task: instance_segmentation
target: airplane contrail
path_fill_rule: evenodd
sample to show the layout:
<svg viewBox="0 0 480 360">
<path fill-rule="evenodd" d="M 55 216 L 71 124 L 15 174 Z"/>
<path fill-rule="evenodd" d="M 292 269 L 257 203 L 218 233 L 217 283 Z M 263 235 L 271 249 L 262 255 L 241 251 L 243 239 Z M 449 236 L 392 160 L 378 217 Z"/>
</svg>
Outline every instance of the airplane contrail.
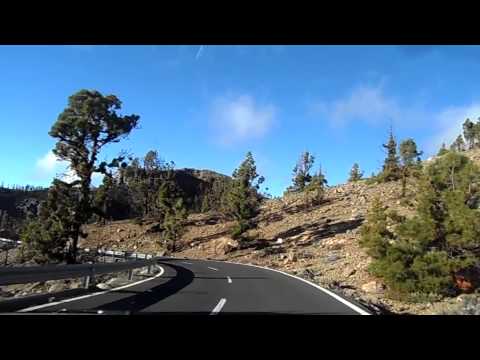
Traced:
<svg viewBox="0 0 480 360">
<path fill-rule="evenodd" d="M 197 52 L 196 56 L 196 60 L 198 60 L 201 56 L 203 52 L 204 48 L 204 47 L 202 44 Z"/>
</svg>

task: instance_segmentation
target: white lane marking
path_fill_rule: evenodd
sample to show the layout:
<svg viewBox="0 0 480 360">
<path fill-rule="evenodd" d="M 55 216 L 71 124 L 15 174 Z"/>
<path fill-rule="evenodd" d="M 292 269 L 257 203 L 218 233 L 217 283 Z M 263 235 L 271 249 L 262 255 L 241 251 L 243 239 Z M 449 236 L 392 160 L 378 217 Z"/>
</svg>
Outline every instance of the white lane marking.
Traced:
<svg viewBox="0 0 480 360">
<path fill-rule="evenodd" d="M 216 271 L 218 271 L 218 269 L 211 267 L 207 267 L 210 269 Z"/>
<path fill-rule="evenodd" d="M 192 265 L 192 263 L 188 262 L 183 262 L 181 263 Z"/>
<path fill-rule="evenodd" d="M 226 299 L 224 298 L 222 298 L 212 311 L 210 314 L 211 315 L 215 315 L 219 313 L 225 304 L 226 303 Z"/>
<path fill-rule="evenodd" d="M 154 279 L 161 276 L 165 271 L 163 267 L 155 265 L 160 268 L 160 272 L 152 278 L 149 278 L 115 288 L 107 290 L 86 295 L 73 298 L 45 304 L 30 307 L 19 310 L 16 312 L 27 312 L 64 303 L 67 303 L 72 301 L 79 300 L 112 292 L 123 289 L 143 283 Z"/>
<path fill-rule="evenodd" d="M 228 276 L 227 277 L 228 283 L 232 283 L 232 279 Z"/>
<path fill-rule="evenodd" d="M 331 291 L 311 282 L 301 278 L 276 269 L 272 269 L 256 265 L 250 264 L 244 264 L 224 261 L 222 262 L 229 263 L 239 265 L 251 266 L 280 273 L 284 275 L 292 277 L 296 279 L 304 282 L 316 288 L 329 295 L 350 308 L 355 311 L 362 315 L 371 315 L 370 313 L 362 309 L 356 305 L 344 299 Z M 220 262 L 219 260 L 215 262 Z"/>
</svg>

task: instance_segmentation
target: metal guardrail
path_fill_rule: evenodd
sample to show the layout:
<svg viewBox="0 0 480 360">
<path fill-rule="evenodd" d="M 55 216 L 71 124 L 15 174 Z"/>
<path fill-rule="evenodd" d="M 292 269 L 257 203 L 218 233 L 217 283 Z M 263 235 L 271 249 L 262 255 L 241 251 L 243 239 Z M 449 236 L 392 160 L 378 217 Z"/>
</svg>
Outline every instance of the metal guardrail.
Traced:
<svg viewBox="0 0 480 360">
<path fill-rule="evenodd" d="M 95 284 L 95 275 L 119 272 L 128 270 L 128 279 L 132 281 L 133 273 L 132 269 L 146 267 L 150 275 L 152 266 L 155 262 L 155 256 L 151 254 L 147 254 L 128 251 L 84 248 L 78 250 L 78 255 L 82 256 L 93 256 L 94 263 L 70 265 L 54 265 L 23 267 L 0 268 L 0 285 L 5 285 L 20 284 L 55 280 L 70 279 L 84 277 L 84 287 L 89 288 Z M 21 242 L 8 239 L 0 238 L 0 245 L 3 244 L 7 245 L 5 257 L 5 265 L 7 265 L 8 253 L 9 248 L 13 248 L 20 245 Z M 96 257 L 110 257 L 117 261 L 114 263 L 99 263 Z M 123 260 L 123 262 L 118 262 L 118 260 Z"/>
<path fill-rule="evenodd" d="M 148 273 L 151 273 L 151 267 L 155 264 L 156 260 L 152 258 L 143 260 L 109 263 L 86 264 L 64 265 L 54 265 L 23 267 L 13 267 L 0 269 L 0 285 L 5 285 L 20 284 L 55 280 L 79 278 L 84 277 L 84 286 L 87 288 L 92 286 L 95 282 L 95 276 L 103 274 L 119 272 L 129 270 L 129 281 L 132 277 L 132 270 L 136 268 L 148 267 Z"/>
<path fill-rule="evenodd" d="M 17 241 L 9 239 L 4 238 L 0 238 L 0 242 L 10 244 L 14 246 L 16 245 L 20 245 L 21 243 L 21 241 Z"/>
<path fill-rule="evenodd" d="M 103 250 L 101 249 L 92 249 L 86 248 L 84 249 L 79 249 L 80 254 L 96 256 L 107 256 L 119 258 L 124 259 L 152 259 L 154 256 L 151 254 L 147 254 L 128 251 Z"/>
</svg>

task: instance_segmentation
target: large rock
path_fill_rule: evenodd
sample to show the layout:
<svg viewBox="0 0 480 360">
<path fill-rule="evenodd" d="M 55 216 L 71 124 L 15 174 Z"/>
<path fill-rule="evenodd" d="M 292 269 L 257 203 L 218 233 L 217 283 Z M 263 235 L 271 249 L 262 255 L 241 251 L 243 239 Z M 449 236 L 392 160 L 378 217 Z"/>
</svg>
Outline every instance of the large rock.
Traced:
<svg viewBox="0 0 480 360">
<path fill-rule="evenodd" d="M 239 244 L 238 241 L 232 239 L 227 237 L 223 237 L 216 240 L 215 248 L 217 253 L 224 255 L 239 248 Z"/>
<path fill-rule="evenodd" d="M 361 289 L 365 292 L 369 294 L 380 294 L 384 293 L 385 289 L 385 286 L 377 281 L 373 280 L 375 281 L 371 281 L 362 285 Z"/>
<path fill-rule="evenodd" d="M 67 287 L 65 283 L 57 281 L 52 282 L 54 283 L 49 284 L 47 291 L 49 293 L 55 293 L 57 292 L 64 291 Z"/>
<path fill-rule="evenodd" d="M 107 290 L 111 289 L 111 286 L 107 285 L 109 284 L 104 283 L 100 283 L 96 285 L 96 287 L 102 290 Z"/>
</svg>

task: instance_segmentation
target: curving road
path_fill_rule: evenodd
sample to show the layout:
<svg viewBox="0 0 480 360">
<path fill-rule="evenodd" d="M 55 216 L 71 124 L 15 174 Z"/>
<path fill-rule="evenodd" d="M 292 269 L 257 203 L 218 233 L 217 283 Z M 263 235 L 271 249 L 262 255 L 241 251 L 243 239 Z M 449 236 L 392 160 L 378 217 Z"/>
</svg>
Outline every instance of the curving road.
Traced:
<svg viewBox="0 0 480 360">
<path fill-rule="evenodd" d="M 367 310 L 327 290 L 301 279 L 273 270 L 252 266 L 218 261 L 164 258 L 158 261 L 160 271 L 155 277 L 111 290 L 90 294 L 53 303 L 31 306 L 23 309 L 19 312 L 36 313 L 47 313 L 63 311 L 70 313 L 78 313 L 131 314 L 163 314 L 167 313 L 196 314 L 339 314 L 349 315 L 369 314 Z"/>
</svg>

